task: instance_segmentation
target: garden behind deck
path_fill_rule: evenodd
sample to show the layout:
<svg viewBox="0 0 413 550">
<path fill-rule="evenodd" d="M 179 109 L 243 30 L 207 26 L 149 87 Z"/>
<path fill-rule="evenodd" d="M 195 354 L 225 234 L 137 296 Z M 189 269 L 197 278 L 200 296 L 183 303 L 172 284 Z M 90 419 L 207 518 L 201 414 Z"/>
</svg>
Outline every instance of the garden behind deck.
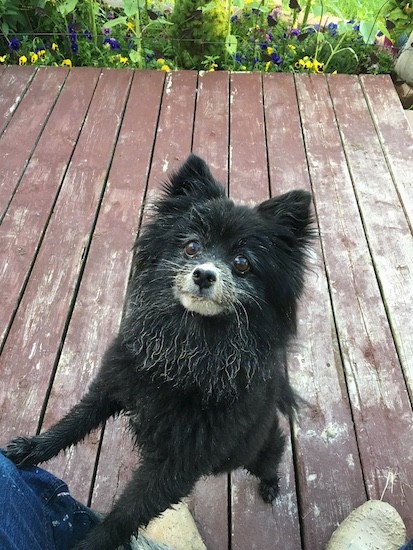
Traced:
<svg viewBox="0 0 413 550">
<path fill-rule="evenodd" d="M 146 206 L 156 195 L 168 172 L 177 167 L 192 149 L 211 164 L 214 175 L 226 185 L 232 198 L 251 203 L 294 188 L 312 189 L 321 239 L 316 245 L 305 296 L 300 305 L 298 337 L 288 358 L 291 383 L 309 401 L 291 427 L 284 421 L 289 442 L 283 463 L 280 497 L 271 509 L 258 498 L 256 480 L 243 472 L 200 481 L 190 499 L 190 505 L 208 550 L 322 549 L 337 524 L 366 499 L 382 498 L 395 506 L 405 520 L 409 536 L 413 537 L 413 234 L 413 136 L 389 77 L 331 75 L 244 74 L 116 70 L 13 67 L 0 68 L 0 368 L 1 446 L 17 434 L 30 434 L 58 420 L 82 395 L 119 323 L 129 274 L 132 246 Z M 109 509 L 136 462 L 123 419 L 117 419 L 79 445 L 51 462 L 47 467 L 68 481 L 75 496 L 102 511 Z"/>
</svg>

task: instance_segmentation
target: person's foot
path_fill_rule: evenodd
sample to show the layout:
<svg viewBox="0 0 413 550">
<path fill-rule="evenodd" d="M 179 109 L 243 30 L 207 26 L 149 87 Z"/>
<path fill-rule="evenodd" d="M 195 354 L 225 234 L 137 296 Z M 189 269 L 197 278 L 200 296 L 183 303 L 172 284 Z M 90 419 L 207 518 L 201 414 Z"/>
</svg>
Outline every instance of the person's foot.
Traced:
<svg viewBox="0 0 413 550">
<path fill-rule="evenodd" d="M 397 511 L 390 504 L 377 500 L 373 500 L 365 503 L 353 511 L 339 526 L 333 534 L 325 550 L 398 550 L 405 543 L 406 537 L 406 530 L 403 521 Z"/>
<path fill-rule="evenodd" d="M 160 517 L 155 519 L 150 522 L 146 529 L 140 530 L 146 538 L 156 543 L 160 543 L 165 545 L 172 550 L 206 550 L 206 547 L 202 540 L 197 528 L 194 520 L 186 504 L 182 502 L 172 508 L 165 511 Z"/>
</svg>

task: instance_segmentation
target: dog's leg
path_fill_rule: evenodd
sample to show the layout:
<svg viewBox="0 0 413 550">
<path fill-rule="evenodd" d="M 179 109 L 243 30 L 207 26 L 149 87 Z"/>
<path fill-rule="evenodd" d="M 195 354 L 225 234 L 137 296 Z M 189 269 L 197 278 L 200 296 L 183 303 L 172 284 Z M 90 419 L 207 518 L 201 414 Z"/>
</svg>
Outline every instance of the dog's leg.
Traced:
<svg viewBox="0 0 413 550">
<path fill-rule="evenodd" d="M 281 460 L 285 445 L 285 437 L 280 428 L 278 422 L 277 418 L 271 429 L 267 439 L 254 461 L 246 466 L 247 470 L 252 474 L 256 476 L 260 479 L 260 494 L 265 502 L 270 503 L 274 501 L 278 495 L 279 491 L 279 483 L 278 468 Z"/>
<path fill-rule="evenodd" d="M 116 402 L 113 396 L 114 391 L 111 374 L 118 366 L 122 359 L 122 352 L 116 341 L 104 357 L 101 369 L 84 397 L 65 417 L 52 427 L 43 433 L 30 438 L 20 437 L 11 441 L 3 451 L 4 455 L 19 466 L 28 467 L 44 462 L 55 456 L 62 450 L 77 443 L 93 430 L 100 426 L 107 419 L 121 411 L 121 405 Z"/>
<path fill-rule="evenodd" d="M 132 535 L 136 533 L 138 528 L 147 525 L 151 519 L 159 515 L 173 504 L 178 503 L 181 499 L 189 494 L 200 475 L 200 472 L 188 471 L 178 467 L 172 460 L 167 460 L 163 463 L 144 460 L 142 465 L 135 471 L 131 480 L 119 498 L 111 512 L 106 516 L 102 523 L 93 528 L 84 541 L 77 544 L 74 550 L 113 550 L 122 544 L 127 543 Z"/>
<path fill-rule="evenodd" d="M 2 452 L 19 467 L 29 467 L 49 460 L 62 450 L 77 443 L 93 430 L 97 428 L 108 418 L 118 412 L 116 404 L 108 400 L 103 401 L 93 392 L 89 392 L 64 418 L 45 432 L 30 438 L 19 437 L 11 441 Z"/>
</svg>

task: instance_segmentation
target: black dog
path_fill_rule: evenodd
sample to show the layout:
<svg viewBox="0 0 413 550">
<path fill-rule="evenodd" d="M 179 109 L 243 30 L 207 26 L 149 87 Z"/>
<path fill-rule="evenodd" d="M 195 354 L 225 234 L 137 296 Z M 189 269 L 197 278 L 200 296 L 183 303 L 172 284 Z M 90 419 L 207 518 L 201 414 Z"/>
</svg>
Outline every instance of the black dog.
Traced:
<svg viewBox="0 0 413 550">
<path fill-rule="evenodd" d="M 287 344 L 295 330 L 297 301 L 302 291 L 306 252 L 311 236 L 310 194 L 303 191 L 294 191 L 266 201 L 253 208 L 237 205 L 226 198 L 223 188 L 214 180 L 206 164 L 193 154 L 177 173 L 172 176 L 156 206 L 156 213 L 137 240 L 127 308 L 118 336 L 105 354 L 100 371 L 82 400 L 59 422 L 44 433 L 31 438 L 18 438 L 8 445 L 5 454 L 19 466 L 30 466 L 49 460 L 63 449 L 77 443 L 107 419 L 122 412 L 128 415 L 142 460 L 132 479 L 108 516 L 75 548 L 108 550 L 126 542 L 137 529 L 188 494 L 201 476 L 229 471 L 243 466 L 260 479 L 261 495 L 270 503 L 278 494 L 277 470 L 284 447 L 284 437 L 279 428 L 277 410 L 289 416 L 297 406 L 297 399 L 286 377 L 284 356 Z"/>
</svg>

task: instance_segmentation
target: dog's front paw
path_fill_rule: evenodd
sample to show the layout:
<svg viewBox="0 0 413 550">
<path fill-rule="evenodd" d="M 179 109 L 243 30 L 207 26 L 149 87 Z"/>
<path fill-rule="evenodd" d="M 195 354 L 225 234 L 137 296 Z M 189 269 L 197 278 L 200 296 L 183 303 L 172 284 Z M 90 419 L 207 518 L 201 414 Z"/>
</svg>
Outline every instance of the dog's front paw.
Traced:
<svg viewBox="0 0 413 550">
<path fill-rule="evenodd" d="M 273 478 L 268 480 L 261 480 L 260 485 L 260 492 L 261 496 L 265 502 L 270 504 L 275 501 L 279 493 L 279 479 L 281 479 L 277 476 Z"/>
<path fill-rule="evenodd" d="M 38 452 L 36 438 L 31 438 L 19 437 L 9 442 L 2 452 L 6 457 L 19 467 L 28 467 L 33 466 L 41 462 L 41 458 Z"/>
</svg>

